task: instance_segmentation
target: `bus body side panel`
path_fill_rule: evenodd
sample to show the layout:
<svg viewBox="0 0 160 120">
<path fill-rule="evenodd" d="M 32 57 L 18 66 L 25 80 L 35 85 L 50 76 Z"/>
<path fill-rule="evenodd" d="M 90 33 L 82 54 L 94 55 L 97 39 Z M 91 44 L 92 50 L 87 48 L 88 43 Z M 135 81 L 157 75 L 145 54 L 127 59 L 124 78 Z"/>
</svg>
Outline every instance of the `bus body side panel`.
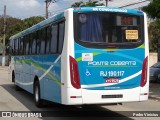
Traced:
<svg viewBox="0 0 160 120">
<path fill-rule="evenodd" d="M 45 56 L 43 57 L 43 61 L 45 61 L 45 64 L 43 65 L 44 71 L 42 75 L 38 77 L 44 82 L 42 82 L 43 84 L 43 92 L 42 94 L 44 95 L 44 99 L 55 102 L 60 103 L 61 103 L 61 60 L 60 56 L 56 54 L 57 55 L 53 55 Z"/>
<path fill-rule="evenodd" d="M 27 82 L 30 81 L 30 64 L 31 63 L 25 62 L 29 60 L 29 57 L 27 56 L 28 57 L 24 56 L 14 56 L 15 66 L 15 84 L 22 88 L 23 88 L 23 89 L 28 91 L 27 87 L 26 84 L 27 86 L 26 80 Z M 18 74 L 19 78 L 16 77 L 18 72 L 19 76 Z"/>
<path fill-rule="evenodd" d="M 68 9 L 65 13 L 65 15 L 64 13 L 66 19 L 65 24 L 65 35 L 63 49 L 61 56 L 62 60 L 61 64 L 62 64 L 61 70 L 61 74 L 62 80 L 61 78 L 62 85 L 61 90 L 62 98 L 62 102 L 60 103 L 67 105 L 71 105 L 82 104 L 82 101 L 81 94 L 82 96 L 81 89 L 77 89 L 73 88 L 72 84 L 71 86 L 70 73 L 70 67 L 69 63 L 70 65 L 69 56 L 75 57 L 74 56 L 74 46 L 73 29 L 73 9 L 71 8 L 72 9 Z M 80 96 L 76 98 L 71 98 L 71 96 Z"/>
<path fill-rule="evenodd" d="M 143 87 L 141 87 L 141 92 L 140 90 L 141 94 L 140 97 L 140 101 L 148 100 L 148 94 L 146 95 L 143 94 L 148 93 L 149 93 L 149 49 L 148 34 L 148 29 L 147 20 L 147 16 L 145 12 L 144 14 L 144 30 L 145 34 L 144 32 L 145 38 L 145 58 L 148 57 L 148 64 L 147 69 L 148 67 L 147 74 L 147 82 L 145 86 Z"/>
<path fill-rule="evenodd" d="M 34 85 L 34 80 L 36 76 L 38 77 L 40 75 L 44 73 L 39 69 L 38 70 L 38 65 L 37 67 L 35 66 L 40 64 L 38 63 L 42 63 L 39 61 L 43 59 L 42 58 L 41 56 L 31 56 L 30 63 L 31 61 L 31 83 L 30 84 L 31 90 L 30 90 L 32 93 L 33 95 L 33 91 L 34 87 L 33 89 Z M 40 84 L 41 91 L 43 91 L 43 85 Z M 42 98 L 43 96 L 43 92 L 41 96 Z"/>
<path fill-rule="evenodd" d="M 37 76 L 39 80 L 41 92 L 41 99 L 43 99 L 59 103 L 61 103 L 61 85 L 60 87 L 61 79 L 61 75 L 60 71 L 61 65 L 61 61 L 59 55 L 42 55 L 38 56 L 31 56 L 15 57 L 15 61 L 16 81 L 16 85 L 33 94 L 34 80 L 35 76 Z M 58 61 L 55 63 L 53 62 Z"/>
<path fill-rule="evenodd" d="M 23 70 L 25 71 L 24 74 L 24 81 L 23 82 L 25 90 L 31 93 L 33 93 L 33 81 L 34 79 L 32 77 L 32 70 L 31 72 L 32 68 L 32 56 L 25 56 L 23 57 L 21 62 L 22 62 L 23 65 L 24 63 Z"/>
<path fill-rule="evenodd" d="M 33 90 L 32 85 L 33 87 L 33 81 L 31 81 L 31 66 L 30 57 L 28 56 L 14 56 L 15 60 L 14 58 L 15 64 L 14 63 L 15 67 L 15 70 L 14 70 L 16 74 L 18 71 L 19 75 L 19 79 L 16 78 L 17 75 L 15 75 L 15 84 L 22 88 L 23 89 L 31 93 L 33 93 L 32 90 L 33 92 L 32 88 Z"/>
</svg>

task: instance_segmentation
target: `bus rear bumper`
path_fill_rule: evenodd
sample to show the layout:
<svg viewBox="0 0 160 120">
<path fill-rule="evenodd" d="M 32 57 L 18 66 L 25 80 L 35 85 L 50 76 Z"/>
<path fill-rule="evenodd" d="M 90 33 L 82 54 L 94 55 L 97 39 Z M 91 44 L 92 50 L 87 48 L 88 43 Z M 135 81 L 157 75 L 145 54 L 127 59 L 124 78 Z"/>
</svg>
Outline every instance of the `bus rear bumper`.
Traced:
<svg viewBox="0 0 160 120">
<path fill-rule="evenodd" d="M 98 104 L 113 103 L 129 102 L 135 101 L 139 101 L 140 95 L 140 89 L 139 87 L 137 88 L 121 90 L 90 90 L 84 89 L 82 90 L 82 94 L 83 104 Z"/>
<path fill-rule="evenodd" d="M 139 87 L 131 89 L 117 90 L 90 90 L 86 89 L 76 90 L 73 88 L 69 88 L 68 93 L 68 97 L 67 95 L 68 100 L 61 104 L 71 105 L 75 105 L 92 104 L 100 104 L 117 103 L 130 102 L 143 101 L 148 100 L 148 95 L 140 93 L 141 89 L 142 88 Z M 148 91 L 143 91 L 146 92 Z"/>
</svg>

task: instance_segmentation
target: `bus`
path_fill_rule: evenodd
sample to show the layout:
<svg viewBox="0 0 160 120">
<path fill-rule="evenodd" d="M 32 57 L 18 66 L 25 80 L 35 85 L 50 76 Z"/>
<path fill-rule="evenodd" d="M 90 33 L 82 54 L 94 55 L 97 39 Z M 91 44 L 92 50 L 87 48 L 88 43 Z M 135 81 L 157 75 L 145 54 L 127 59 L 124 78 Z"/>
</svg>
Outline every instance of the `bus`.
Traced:
<svg viewBox="0 0 160 120">
<path fill-rule="evenodd" d="M 42 105 L 44 99 L 45 100 L 66 105 L 102 104 L 113 103 L 133 102 L 138 101 L 144 101 L 148 99 L 149 90 L 148 63 L 148 59 L 149 55 L 148 48 L 147 18 L 145 13 L 141 11 L 128 9 L 105 7 L 80 7 L 78 8 L 70 8 L 43 21 L 15 35 L 10 38 L 10 45 L 12 50 L 12 54 L 10 68 L 10 77 L 15 86 L 23 89 L 33 94 L 35 103 L 38 107 Z"/>
</svg>

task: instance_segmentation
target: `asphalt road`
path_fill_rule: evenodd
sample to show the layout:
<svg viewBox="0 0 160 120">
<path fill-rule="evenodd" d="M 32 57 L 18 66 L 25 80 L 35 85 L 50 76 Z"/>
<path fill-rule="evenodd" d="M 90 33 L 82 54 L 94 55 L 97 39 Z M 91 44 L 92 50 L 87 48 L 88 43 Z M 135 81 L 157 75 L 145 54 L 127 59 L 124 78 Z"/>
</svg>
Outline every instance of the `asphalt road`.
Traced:
<svg viewBox="0 0 160 120">
<path fill-rule="evenodd" d="M 121 106 L 120 104 L 116 105 L 86 105 L 81 108 L 77 106 L 66 106 L 52 103 L 48 103 L 42 108 L 38 108 L 34 105 L 33 96 L 29 93 L 25 91 L 16 91 L 12 82 L 8 80 L 8 71 L 5 69 L 0 69 L 0 111 L 19 111 L 17 112 L 26 111 L 37 111 L 41 112 L 48 111 L 44 113 L 44 114 L 49 117 L 35 118 L 29 118 L 30 119 L 37 120 L 41 120 L 41 119 L 45 120 L 56 119 L 70 119 L 68 120 L 75 119 L 82 119 L 82 118 L 87 120 L 90 118 L 98 120 L 100 119 L 104 119 L 107 117 L 113 117 L 118 120 L 121 119 L 125 119 L 130 120 L 134 119 L 141 120 L 148 119 L 159 120 L 160 118 L 160 108 L 160 101 L 156 100 L 149 99 L 149 100 L 144 102 L 124 103 Z M 149 112 L 143 112 L 146 111 L 150 111 L 149 113 L 154 113 L 159 115 L 159 117 L 133 117 L 133 113 L 135 115 L 139 115 L 148 113 Z M 12 120 L 17 120 L 22 118 L 12 118 Z M 9 119 L 7 118 L 3 118 L 4 120 Z M 121 118 L 125 116 L 127 116 L 125 118 Z M 28 118 L 23 118 L 23 119 L 27 119 L 28 120 Z M 52 118 L 50 117 L 48 116 L 52 116 Z M 132 111 L 130 112 L 127 111 Z"/>
</svg>

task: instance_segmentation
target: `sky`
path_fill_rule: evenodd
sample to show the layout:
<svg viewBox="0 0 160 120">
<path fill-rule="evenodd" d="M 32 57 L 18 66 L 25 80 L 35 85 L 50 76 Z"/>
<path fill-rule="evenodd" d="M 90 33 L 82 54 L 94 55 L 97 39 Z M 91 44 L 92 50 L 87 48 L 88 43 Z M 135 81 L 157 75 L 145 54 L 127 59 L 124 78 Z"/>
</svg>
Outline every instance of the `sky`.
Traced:
<svg viewBox="0 0 160 120">
<path fill-rule="evenodd" d="M 23 19 L 28 18 L 32 16 L 41 16 L 45 17 L 45 0 L 0 0 L 0 15 L 4 15 L 3 14 L 4 5 L 6 5 L 7 9 L 7 15 L 18 18 Z M 50 4 L 49 9 L 49 16 L 53 16 L 52 15 L 62 11 L 65 9 L 70 8 L 73 3 L 81 1 L 85 2 L 89 0 L 56 0 L 58 2 L 52 3 Z M 145 5 L 148 5 L 149 1 L 147 2 L 147 0 L 112 0 L 107 4 L 110 6 L 118 7 L 126 5 L 143 1 L 146 1 L 145 3 L 139 4 L 137 6 L 137 4 L 132 7 L 130 6 L 126 8 L 137 8 L 141 7 Z M 105 0 L 102 1 L 105 3 Z M 120 1 L 122 2 L 119 2 Z"/>
<path fill-rule="evenodd" d="M 45 3 L 44 1 L 46 0 L 0 0 L 0 15 L 3 15 L 4 7 L 5 4 L 7 8 L 7 15 L 18 18 L 23 19 L 33 16 L 45 16 Z M 55 0 L 58 2 L 52 3 L 50 4 L 49 9 L 49 16 L 53 15 L 54 13 L 59 12 L 67 8 L 71 7 L 72 4 L 78 1 L 87 1 L 85 0 Z"/>
</svg>

